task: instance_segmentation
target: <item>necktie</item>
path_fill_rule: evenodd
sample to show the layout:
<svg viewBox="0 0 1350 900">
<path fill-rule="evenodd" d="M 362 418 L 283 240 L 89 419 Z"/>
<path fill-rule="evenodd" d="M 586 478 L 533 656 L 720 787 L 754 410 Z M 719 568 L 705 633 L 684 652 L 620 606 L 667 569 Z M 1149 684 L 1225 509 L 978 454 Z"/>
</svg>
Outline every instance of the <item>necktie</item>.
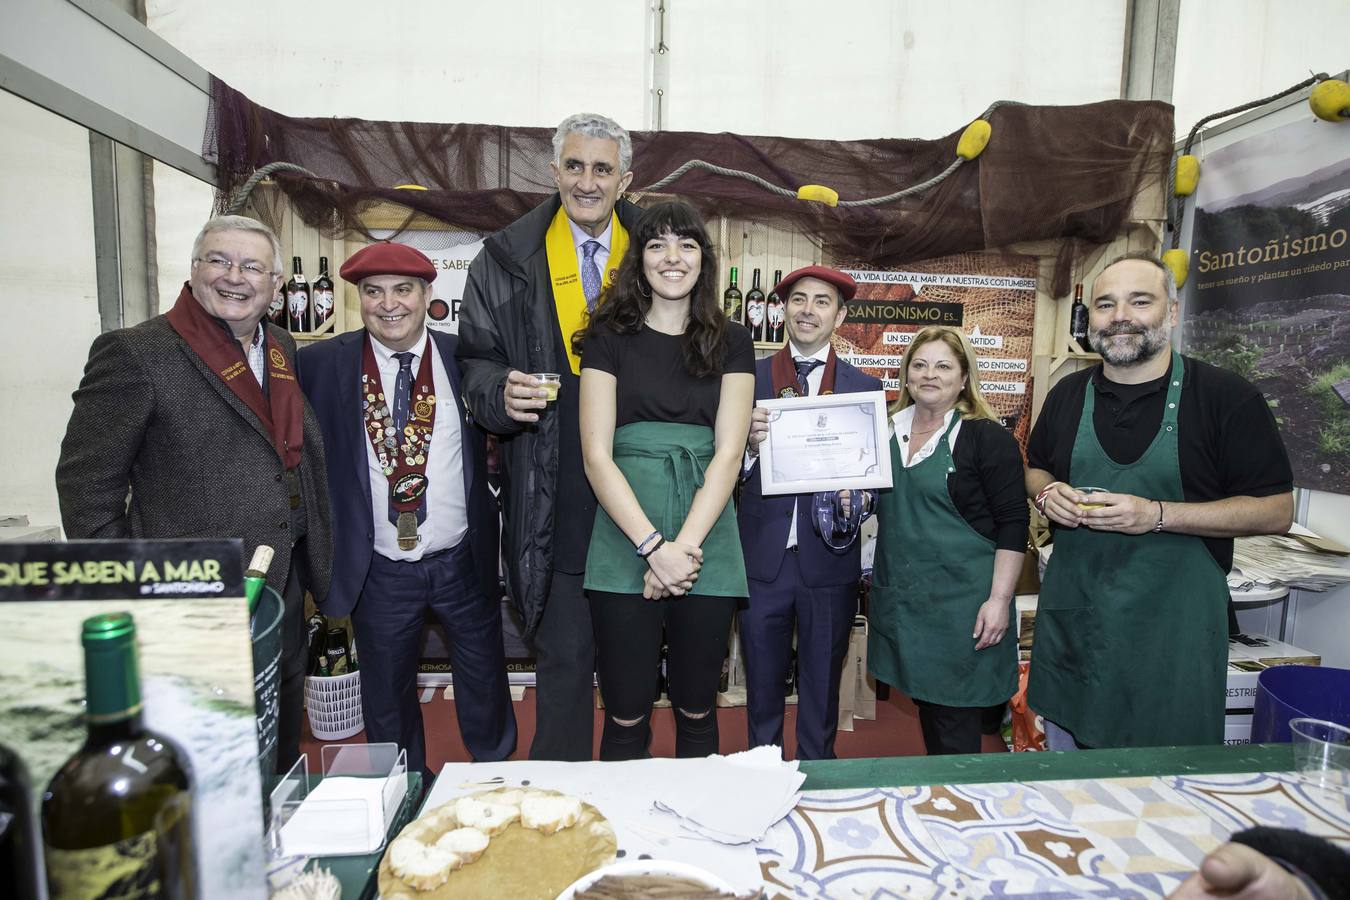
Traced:
<svg viewBox="0 0 1350 900">
<path fill-rule="evenodd" d="M 797 375 L 797 379 L 801 392 L 801 396 L 809 396 L 809 392 L 808 375 L 816 368 L 825 364 L 822 360 L 811 358 L 813 359 L 798 359 L 794 361 Z"/>
<path fill-rule="evenodd" d="M 398 360 L 400 366 L 395 382 L 392 412 L 398 439 L 401 445 L 405 439 L 404 430 L 408 424 L 411 398 L 412 376 L 411 367 L 414 354 L 408 351 L 393 353 L 394 358 Z M 418 523 L 425 521 L 425 494 L 416 512 Z M 398 513 L 391 503 L 389 507 L 390 522 L 396 524 Z"/>
<path fill-rule="evenodd" d="M 392 354 L 398 360 L 400 366 L 395 383 L 392 415 L 400 442 L 402 441 L 404 429 L 408 424 L 411 395 L 411 384 L 412 378 L 411 367 L 413 353 L 405 351 Z"/>
<path fill-rule="evenodd" d="M 601 291 L 602 282 L 600 273 L 595 261 L 596 254 L 601 247 L 600 242 L 593 240 L 588 240 L 582 244 L 583 254 L 583 259 L 580 271 L 580 276 L 584 295 L 586 299 L 588 311 L 593 309 Z"/>
</svg>

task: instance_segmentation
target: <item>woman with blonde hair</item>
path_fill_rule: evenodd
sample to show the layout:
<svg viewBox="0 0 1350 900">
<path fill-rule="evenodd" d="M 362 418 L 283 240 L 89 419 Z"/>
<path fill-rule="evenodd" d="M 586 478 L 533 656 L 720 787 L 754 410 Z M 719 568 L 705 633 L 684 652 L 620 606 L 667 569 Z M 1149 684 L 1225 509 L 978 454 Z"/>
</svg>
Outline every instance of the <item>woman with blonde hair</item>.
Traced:
<svg viewBox="0 0 1350 900">
<path fill-rule="evenodd" d="M 1026 545 L 1029 512 L 1023 490 L 1023 462 L 1018 445 L 981 394 L 975 353 L 958 329 L 932 325 L 916 333 L 902 360 L 902 392 L 891 413 L 894 430 L 891 447 L 894 488 L 879 496 L 877 549 L 869 605 L 869 667 L 876 678 L 908 694 L 916 702 L 928 754 L 979 753 L 982 710 L 1005 701 L 1016 691 L 1016 636 L 1008 634 L 1015 585 Z"/>
</svg>

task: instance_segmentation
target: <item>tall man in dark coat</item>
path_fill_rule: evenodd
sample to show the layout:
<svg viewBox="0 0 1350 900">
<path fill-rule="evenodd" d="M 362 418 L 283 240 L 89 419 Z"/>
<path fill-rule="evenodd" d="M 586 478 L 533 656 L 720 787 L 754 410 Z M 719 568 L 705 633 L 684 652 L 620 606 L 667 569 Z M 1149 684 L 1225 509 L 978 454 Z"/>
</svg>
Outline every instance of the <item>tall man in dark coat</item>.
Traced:
<svg viewBox="0 0 1350 900">
<path fill-rule="evenodd" d="M 138 325 L 101 334 L 93 343 L 62 446 L 56 476 L 63 526 L 68 538 L 242 538 L 247 553 L 261 543 L 277 550 L 266 580 L 284 599 L 277 769 L 284 772 L 298 757 L 306 657 L 303 605 L 305 587 L 322 599 L 329 587 L 332 546 L 322 438 L 316 418 L 302 397 L 294 371 L 295 343 L 288 333 L 261 320 L 282 281 L 281 248 L 275 235 L 264 224 L 243 216 L 222 216 L 208 220 L 194 242 L 190 277 L 170 311 Z"/>
<path fill-rule="evenodd" d="M 738 625 L 746 666 L 749 745 L 783 744 L 784 686 L 790 663 L 794 625 L 797 635 L 797 759 L 834 758 L 841 670 L 855 613 L 860 575 L 860 542 L 855 535 L 827 544 L 814 524 L 814 494 L 763 496 L 760 468 L 755 459 L 768 430 L 766 410 L 758 407 L 753 414 L 749 442 L 750 467 L 741 498 L 739 521 L 750 591 L 748 608 L 739 613 Z M 836 358 L 829 339 L 847 315 L 847 304 L 856 291 L 856 283 L 846 273 L 820 266 L 808 266 L 791 273 L 773 290 L 786 300 L 787 346 L 757 364 L 755 399 L 882 390 L 881 381 Z"/>
<path fill-rule="evenodd" d="M 458 722 L 464 742 L 475 762 L 507 759 L 516 744 L 516 726 L 505 666 L 497 574 L 497 509 L 487 488 L 484 436 L 466 422 L 453 335 L 428 330 L 424 322 L 436 269 L 426 256 L 405 244 L 377 243 L 357 251 L 341 268 L 342 279 L 357 285 L 363 328 L 305 348 L 299 359 L 302 384 L 322 427 L 327 444 L 336 551 L 332 586 L 323 611 L 336 617 L 351 613 L 362 664 L 362 704 L 368 740 L 395 742 L 406 749 L 409 771 L 426 771 L 424 728 L 415 680 L 420 642 L 428 612 L 443 625 L 449 645 Z"/>
<path fill-rule="evenodd" d="M 536 653 L 536 732 L 530 753 L 531 759 L 584 760 L 592 759 L 594 648 L 589 608 L 581 586 L 596 502 L 582 467 L 578 416 L 579 360 L 569 353 L 570 340 L 617 267 L 640 209 L 618 197 L 631 181 L 632 144 L 626 131 L 606 117 L 584 113 L 565 118 L 554 134 L 552 171 L 559 193 L 490 238 L 469 269 L 460 315 L 458 354 L 463 368 L 464 397 L 475 423 L 502 438 L 503 555 L 508 591 L 524 618 L 524 630 Z M 550 405 L 535 373 L 559 373 L 562 378 L 557 400 Z"/>
</svg>

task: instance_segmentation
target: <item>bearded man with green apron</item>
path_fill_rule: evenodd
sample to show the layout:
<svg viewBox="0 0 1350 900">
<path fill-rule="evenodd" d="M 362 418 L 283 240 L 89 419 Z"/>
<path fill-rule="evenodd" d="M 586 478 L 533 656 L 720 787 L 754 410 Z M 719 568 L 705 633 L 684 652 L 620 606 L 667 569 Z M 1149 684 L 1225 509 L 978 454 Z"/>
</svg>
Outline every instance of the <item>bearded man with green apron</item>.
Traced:
<svg viewBox="0 0 1350 900">
<path fill-rule="evenodd" d="M 1231 536 L 1285 531 L 1292 513 L 1290 469 L 1275 423 L 1260 393 L 1243 379 L 1172 351 L 1168 335 L 1176 316 L 1175 283 L 1157 260 L 1129 256 L 1106 267 L 1094 285 L 1089 328 L 1093 348 L 1103 355 L 1103 366 L 1065 378 L 1050 392 L 1028 447 L 1027 489 L 1037 507 L 1058 526 L 1038 602 L 1027 703 L 1046 720 L 1050 748 L 1216 744 L 1222 740 L 1228 627 L 1226 570 L 1231 564 Z"/>
</svg>

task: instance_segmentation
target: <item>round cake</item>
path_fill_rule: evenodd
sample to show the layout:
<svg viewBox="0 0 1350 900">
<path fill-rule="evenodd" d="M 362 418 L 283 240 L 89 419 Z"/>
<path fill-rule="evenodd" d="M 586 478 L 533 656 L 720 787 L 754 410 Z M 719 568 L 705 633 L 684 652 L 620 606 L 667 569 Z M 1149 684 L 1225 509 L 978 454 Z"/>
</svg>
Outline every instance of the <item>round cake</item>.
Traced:
<svg viewBox="0 0 1350 900">
<path fill-rule="evenodd" d="M 387 848 L 379 868 L 379 891 L 383 900 L 467 900 L 511 897 L 520 900 L 551 900 L 580 877 L 614 861 L 618 844 L 612 827 L 595 807 L 560 792 L 523 787 L 495 789 L 461 797 L 428 811 L 405 827 Z"/>
</svg>

